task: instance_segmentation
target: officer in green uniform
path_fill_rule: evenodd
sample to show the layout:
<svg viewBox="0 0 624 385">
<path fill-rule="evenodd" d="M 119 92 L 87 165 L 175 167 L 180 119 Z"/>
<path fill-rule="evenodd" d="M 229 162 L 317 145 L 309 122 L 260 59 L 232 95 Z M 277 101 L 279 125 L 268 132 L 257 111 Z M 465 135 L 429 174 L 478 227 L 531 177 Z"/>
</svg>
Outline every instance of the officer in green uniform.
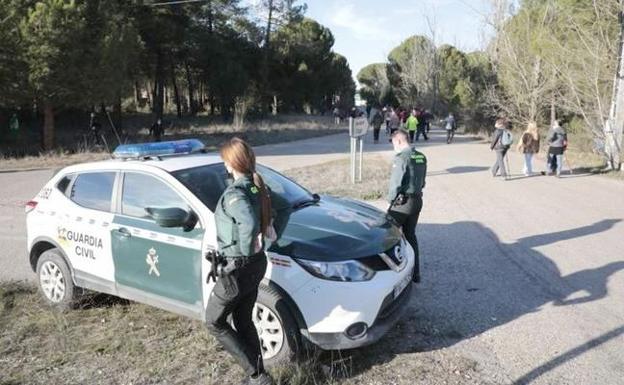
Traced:
<svg viewBox="0 0 624 385">
<path fill-rule="evenodd" d="M 415 232 L 419 216 L 423 205 L 422 196 L 422 190 L 425 186 L 425 181 L 427 166 L 427 161 L 425 155 L 410 147 L 407 131 L 399 130 L 392 134 L 392 142 L 396 155 L 393 161 L 388 195 L 387 199 L 390 204 L 388 212 L 402 227 L 403 233 L 408 243 L 412 246 L 415 256 L 415 262 L 413 282 L 420 282 L 419 257 L 418 243 Z"/>
<path fill-rule="evenodd" d="M 253 307 L 257 297 L 259 285 L 266 271 L 267 265 L 266 255 L 264 251 L 266 237 L 274 240 L 277 236 L 272 224 L 272 216 L 271 193 L 260 176 L 255 171 L 255 157 L 251 148 L 247 143 L 234 137 L 223 145 L 220 152 L 227 170 L 234 178 L 234 182 L 227 187 L 218 202 L 215 210 L 218 250 L 227 263 L 223 267 L 223 273 L 217 281 L 208 300 L 206 319 L 208 329 L 223 346 L 238 362 L 248 377 L 245 383 L 265 385 L 273 384 L 273 379 L 264 371 L 259 338 L 252 320 Z M 234 328 L 229 324 L 227 319 L 231 314 Z"/>
</svg>

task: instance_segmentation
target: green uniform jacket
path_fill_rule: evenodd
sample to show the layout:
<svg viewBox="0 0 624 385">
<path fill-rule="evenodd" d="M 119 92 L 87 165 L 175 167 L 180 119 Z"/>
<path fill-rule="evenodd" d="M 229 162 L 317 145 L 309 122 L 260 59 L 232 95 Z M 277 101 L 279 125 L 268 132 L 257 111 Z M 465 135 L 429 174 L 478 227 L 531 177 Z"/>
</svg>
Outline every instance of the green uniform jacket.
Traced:
<svg viewBox="0 0 624 385">
<path fill-rule="evenodd" d="M 425 155 L 414 149 L 410 148 L 406 148 L 396 155 L 393 162 L 387 200 L 391 204 L 398 194 L 411 194 L 420 193 L 425 186 L 425 181 L 427 169 L 427 160 Z"/>
<path fill-rule="evenodd" d="M 406 121 L 406 127 L 408 131 L 416 131 L 419 122 L 418 120 L 415 116 L 411 115 L 410 115 Z"/>
<path fill-rule="evenodd" d="M 259 188 L 254 185 L 251 176 L 243 176 L 227 187 L 217 203 L 215 214 L 218 248 L 222 255 L 229 257 L 252 256 L 255 252 L 255 244 L 260 231 L 261 205 Z"/>
</svg>

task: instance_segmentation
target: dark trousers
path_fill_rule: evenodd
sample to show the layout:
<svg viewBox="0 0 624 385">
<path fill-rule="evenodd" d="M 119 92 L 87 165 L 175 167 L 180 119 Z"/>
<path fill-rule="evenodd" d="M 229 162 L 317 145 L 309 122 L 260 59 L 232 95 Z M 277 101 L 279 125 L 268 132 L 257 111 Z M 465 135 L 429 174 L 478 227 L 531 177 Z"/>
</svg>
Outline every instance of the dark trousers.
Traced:
<svg viewBox="0 0 624 385">
<path fill-rule="evenodd" d="M 449 143 L 450 144 L 454 136 L 454 133 L 455 131 L 451 129 L 452 130 L 446 130 L 447 136 L 447 143 Z"/>
<path fill-rule="evenodd" d="M 380 128 L 382 127 L 378 126 L 374 126 L 373 128 L 373 132 L 374 140 L 375 142 L 379 140 Z"/>
<path fill-rule="evenodd" d="M 257 298 L 259 284 L 264 276 L 267 266 L 266 255 L 262 252 L 253 257 L 253 261 L 248 264 L 237 269 L 227 276 L 218 279 L 209 298 L 206 313 L 206 321 L 207 327 L 210 332 L 236 360 L 243 369 L 247 375 L 264 372 L 260 343 L 256 328 L 252 320 L 253 307 Z M 232 315 L 235 331 L 230 325 L 227 320 L 228 315 Z"/>
<path fill-rule="evenodd" d="M 410 142 L 413 142 L 414 140 L 415 131 L 411 130 L 408 131 L 409 135 Z"/>
<path fill-rule="evenodd" d="M 500 171 L 501 176 L 506 177 L 507 175 L 506 169 L 504 161 L 505 161 L 505 157 L 508 150 L 508 148 L 504 148 L 506 149 L 497 149 L 496 152 L 496 161 L 492 167 L 491 170 L 493 176 L 497 175 L 498 171 Z"/>
<path fill-rule="evenodd" d="M 390 208 L 389 213 L 401 227 L 404 235 L 407 241 L 414 251 L 415 258 L 414 275 L 414 280 L 419 282 L 420 276 L 419 249 L 416 234 L 416 228 L 421 210 L 423 205 L 422 194 L 417 194 L 419 195 L 408 196 L 406 203 L 400 206 L 394 205 Z"/>
<path fill-rule="evenodd" d="M 415 140 L 418 141 L 421 133 L 425 140 L 428 140 L 428 137 L 425 131 L 425 126 L 419 126 L 417 129 L 416 136 Z"/>
</svg>

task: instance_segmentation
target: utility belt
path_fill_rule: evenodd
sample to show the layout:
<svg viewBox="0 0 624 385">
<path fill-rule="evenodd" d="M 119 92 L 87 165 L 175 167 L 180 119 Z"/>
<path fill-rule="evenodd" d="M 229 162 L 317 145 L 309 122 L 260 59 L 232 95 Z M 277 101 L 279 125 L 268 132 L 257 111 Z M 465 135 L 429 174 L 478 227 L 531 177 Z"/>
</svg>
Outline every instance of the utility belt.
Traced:
<svg viewBox="0 0 624 385">
<path fill-rule="evenodd" d="M 399 193 L 395 199 L 392 203 L 392 206 L 401 206 L 407 203 L 407 201 L 411 198 L 417 198 L 422 197 L 422 192 L 417 192 L 413 193 Z"/>
<path fill-rule="evenodd" d="M 206 253 L 206 258 L 211 264 L 211 270 L 207 277 L 207 281 L 211 279 L 216 282 L 218 278 L 222 278 L 229 275 L 234 271 L 260 260 L 264 256 L 264 252 L 262 251 L 254 255 L 250 256 L 230 257 L 224 256 L 217 250 L 211 250 Z"/>
</svg>

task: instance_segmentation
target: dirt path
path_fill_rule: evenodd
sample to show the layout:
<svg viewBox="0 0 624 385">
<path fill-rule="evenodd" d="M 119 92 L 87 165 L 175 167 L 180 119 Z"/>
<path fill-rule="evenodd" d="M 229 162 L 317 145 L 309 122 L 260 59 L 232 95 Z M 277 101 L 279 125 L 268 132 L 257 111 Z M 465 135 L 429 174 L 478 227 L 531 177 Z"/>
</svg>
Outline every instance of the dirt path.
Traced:
<svg viewBox="0 0 624 385">
<path fill-rule="evenodd" d="M 514 177 L 508 181 L 492 178 L 488 169 L 495 159 L 486 144 L 460 137 L 451 145 L 444 144 L 441 132 L 435 132 L 431 141 L 420 143 L 429 160 L 429 173 L 424 208 L 418 230 L 422 256 L 424 281 L 413 293 L 409 315 L 384 343 L 352 354 L 356 361 L 353 383 L 524 383 L 547 384 L 621 384 L 624 377 L 624 276 L 624 208 L 621 203 L 624 195 L 624 184 L 602 177 L 567 175 L 560 179 L 542 176 L 528 178 L 520 177 L 521 159 L 516 153 L 509 156 Z M 50 175 L 50 170 L 0 174 L 0 218 L 4 226 L 0 236 L 0 279 L 33 279 L 25 258 L 24 214 L 20 204 L 33 196 Z M 258 147 L 259 162 L 281 170 L 315 164 L 346 157 L 349 144 L 345 134 L 290 143 Z M 366 150 L 389 158 L 393 155 L 388 143 L 373 145 L 367 138 Z M 449 373 L 448 377 L 436 376 L 440 370 Z M 545 165 L 538 163 L 534 169 L 543 170 Z"/>
</svg>

